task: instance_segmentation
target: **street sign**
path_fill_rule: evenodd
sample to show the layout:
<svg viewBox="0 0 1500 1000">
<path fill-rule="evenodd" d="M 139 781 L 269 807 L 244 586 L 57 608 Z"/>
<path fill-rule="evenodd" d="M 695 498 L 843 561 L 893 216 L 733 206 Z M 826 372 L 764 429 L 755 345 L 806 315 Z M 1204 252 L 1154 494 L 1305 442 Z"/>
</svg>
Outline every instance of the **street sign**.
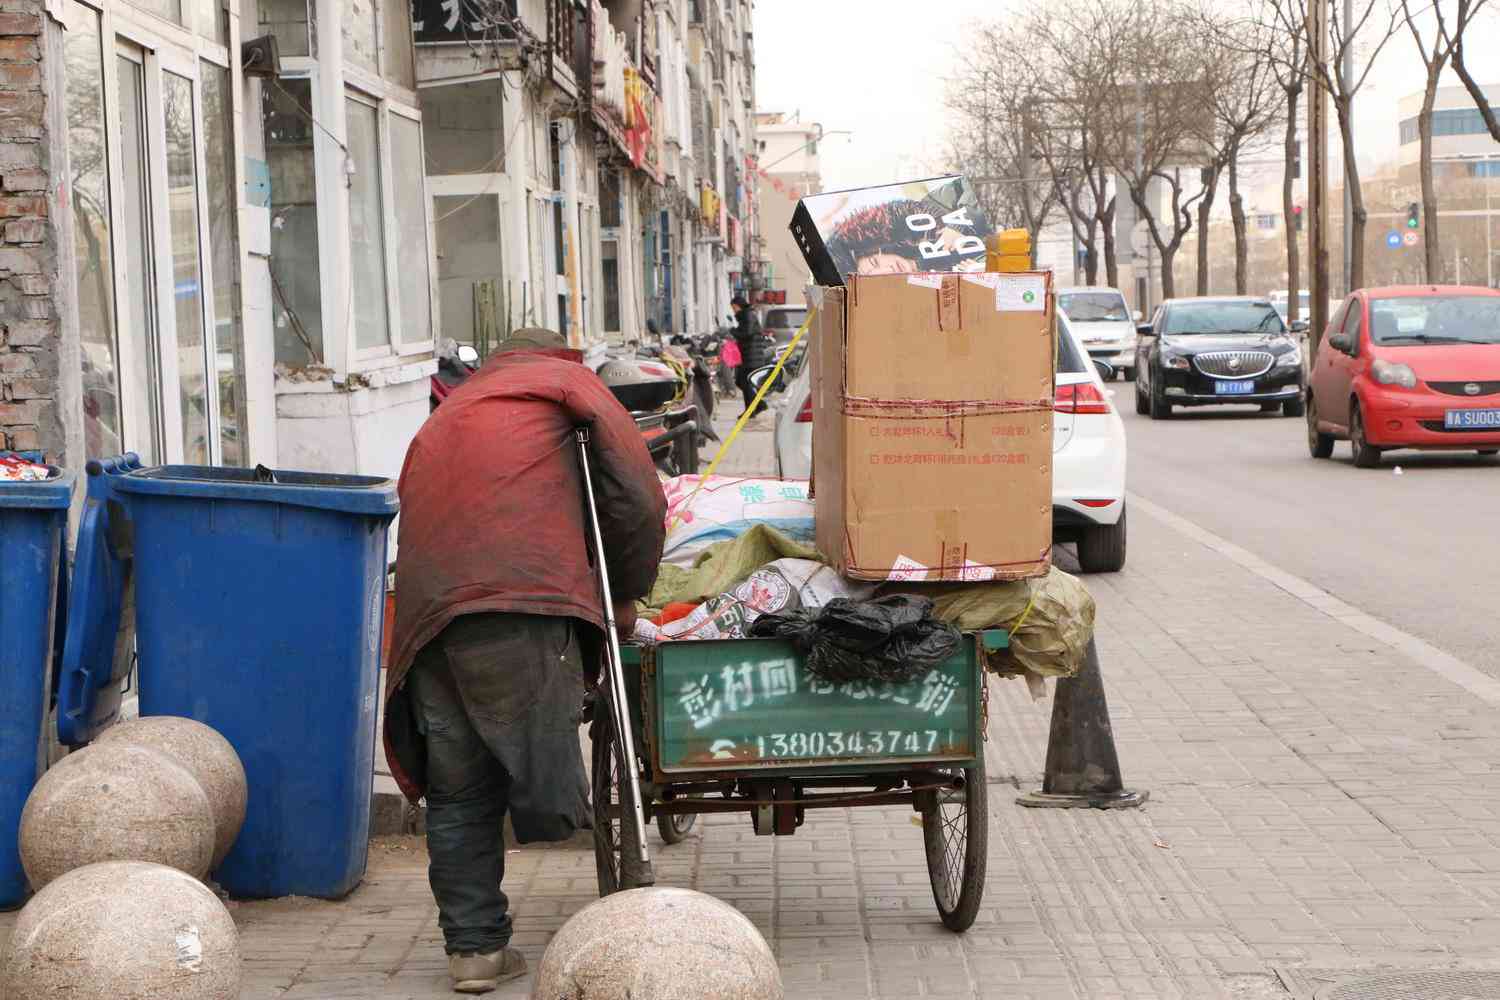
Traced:
<svg viewBox="0 0 1500 1000">
<path fill-rule="evenodd" d="M 1402 242 L 1408 247 L 1415 247 L 1419 242 L 1419 234 L 1414 231 L 1409 231 L 1402 235 Z"/>
<path fill-rule="evenodd" d="M 1386 237 L 1386 244 L 1388 248 L 1397 249 L 1402 246 L 1402 235 L 1399 231 L 1391 230 Z"/>
</svg>

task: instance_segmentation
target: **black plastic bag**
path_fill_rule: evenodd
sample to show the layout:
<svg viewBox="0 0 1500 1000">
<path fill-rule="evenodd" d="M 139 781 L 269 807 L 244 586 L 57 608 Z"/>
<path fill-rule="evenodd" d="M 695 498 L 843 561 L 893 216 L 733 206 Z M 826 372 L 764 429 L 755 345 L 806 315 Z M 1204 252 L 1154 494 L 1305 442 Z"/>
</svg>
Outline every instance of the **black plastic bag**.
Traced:
<svg viewBox="0 0 1500 1000">
<path fill-rule="evenodd" d="M 960 646 L 961 634 L 957 629 L 934 618 L 932 601 L 911 595 L 894 595 L 866 601 L 837 598 L 818 609 L 760 616 L 749 630 L 753 636 L 790 638 L 804 655 L 809 674 L 831 683 L 858 681 L 909 683 L 952 656 Z"/>
</svg>

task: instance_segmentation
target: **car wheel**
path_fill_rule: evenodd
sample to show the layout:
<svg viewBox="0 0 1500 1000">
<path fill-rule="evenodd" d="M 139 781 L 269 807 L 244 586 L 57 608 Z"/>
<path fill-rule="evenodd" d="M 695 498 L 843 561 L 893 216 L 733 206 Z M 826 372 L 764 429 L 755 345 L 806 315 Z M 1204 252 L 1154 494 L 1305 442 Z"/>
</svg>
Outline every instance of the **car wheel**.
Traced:
<svg viewBox="0 0 1500 1000">
<path fill-rule="evenodd" d="M 1135 412 L 1139 415 L 1146 415 L 1149 411 L 1149 405 L 1141 384 L 1138 380 L 1135 384 Z"/>
<path fill-rule="evenodd" d="M 1169 419 L 1172 414 L 1172 406 L 1153 388 L 1149 398 L 1149 414 L 1152 420 Z"/>
<path fill-rule="evenodd" d="M 1318 416 L 1315 400 L 1310 398 L 1305 408 L 1307 425 L 1309 454 L 1315 459 L 1327 459 L 1331 457 L 1334 449 L 1334 439 L 1332 435 L 1321 432 L 1318 428 Z"/>
<path fill-rule="evenodd" d="M 1491 457 L 1500 454 L 1500 449 L 1490 448 L 1480 449 L 1476 453 L 1483 457 Z"/>
<path fill-rule="evenodd" d="M 1085 573 L 1119 572 L 1125 564 L 1127 544 L 1127 512 L 1122 509 L 1118 522 L 1113 525 L 1095 525 L 1083 528 L 1077 543 L 1078 560 L 1081 570 Z"/>
<path fill-rule="evenodd" d="M 1365 430 L 1361 411 L 1357 403 L 1351 403 L 1350 432 L 1350 441 L 1353 454 L 1354 465 L 1359 468 L 1373 468 L 1379 466 L 1381 459 L 1381 450 L 1369 444 L 1365 436 Z"/>
<path fill-rule="evenodd" d="M 1277 403 L 1264 403 L 1260 405 L 1260 411 L 1264 413 L 1273 413 L 1277 411 L 1281 408 L 1281 404 Z"/>
<path fill-rule="evenodd" d="M 1123 368 L 1123 378 L 1127 381 L 1134 382 L 1136 378 L 1136 369 L 1132 366 Z"/>
<path fill-rule="evenodd" d="M 1306 405 L 1304 400 L 1299 394 L 1298 398 L 1286 400 L 1281 407 L 1283 416 L 1292 418 L 1303 417 L 1306 412 Z"/>
</svg>

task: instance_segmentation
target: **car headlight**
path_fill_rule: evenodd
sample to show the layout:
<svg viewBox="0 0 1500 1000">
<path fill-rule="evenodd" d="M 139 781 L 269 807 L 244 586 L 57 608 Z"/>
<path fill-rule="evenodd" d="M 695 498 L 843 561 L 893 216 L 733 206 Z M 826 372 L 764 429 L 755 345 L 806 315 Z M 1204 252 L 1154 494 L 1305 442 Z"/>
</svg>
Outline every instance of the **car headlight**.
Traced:
<svg viewBox="0 0 1500 1000">
<path fill-rule="evenodd" d="M 1175 354 L 1163 353 L 1161 356 L 1162 363 L 1167 367 L 1175 369 L 1186 370 L 1190 368 L 1190 364 L 1187 356 Z"/>
<path fill-rule="evenodd" d="M 1393 385 L 1405 388 L 1415 388 L 1417 384 L 1417 378 L 1412 368 L 1406 364 L 1393 362 L 1377 359 L 1372 366 L 1372 372 L 1377 382 L 1384 385 Z"/>
<path fill-rule="evenodd" d="M 1301 363 L 1301 358 L 1300 351 L 1295 347 L 1290 350 L 1277 356 L 1275 363 L 1275 367 L 1288 367 L 1299 366 Z"/>
</svg>

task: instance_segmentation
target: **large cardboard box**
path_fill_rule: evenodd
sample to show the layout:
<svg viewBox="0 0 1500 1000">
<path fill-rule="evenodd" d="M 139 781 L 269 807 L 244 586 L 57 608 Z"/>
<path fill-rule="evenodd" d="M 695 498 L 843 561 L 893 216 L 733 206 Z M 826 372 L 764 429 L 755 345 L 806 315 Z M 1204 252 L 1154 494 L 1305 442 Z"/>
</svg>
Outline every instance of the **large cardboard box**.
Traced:
<svg viewBox="0 0 1500 1000">
<path fill-rule="evenodd" d="M 1050 273 L 855 276 L 844 287 L 822 288 L 812 352 L 813 440 L 816 542 L 821 555 L 848 577 L 867 580 L 968 580 L 1013 579 L 1045 574 L 1050 563 L 1051 533 L 1055 317 Z"/>
<path fill-rule="evenodd" d="M 800 199 L 789 227 L 818 285 L 841 286 L 849 274 L 985 271 L 986 239 L 993 231 L 970 184 L 963 176 L 953 175 L 881 186 L 821 193 Z"/>
</svg>

